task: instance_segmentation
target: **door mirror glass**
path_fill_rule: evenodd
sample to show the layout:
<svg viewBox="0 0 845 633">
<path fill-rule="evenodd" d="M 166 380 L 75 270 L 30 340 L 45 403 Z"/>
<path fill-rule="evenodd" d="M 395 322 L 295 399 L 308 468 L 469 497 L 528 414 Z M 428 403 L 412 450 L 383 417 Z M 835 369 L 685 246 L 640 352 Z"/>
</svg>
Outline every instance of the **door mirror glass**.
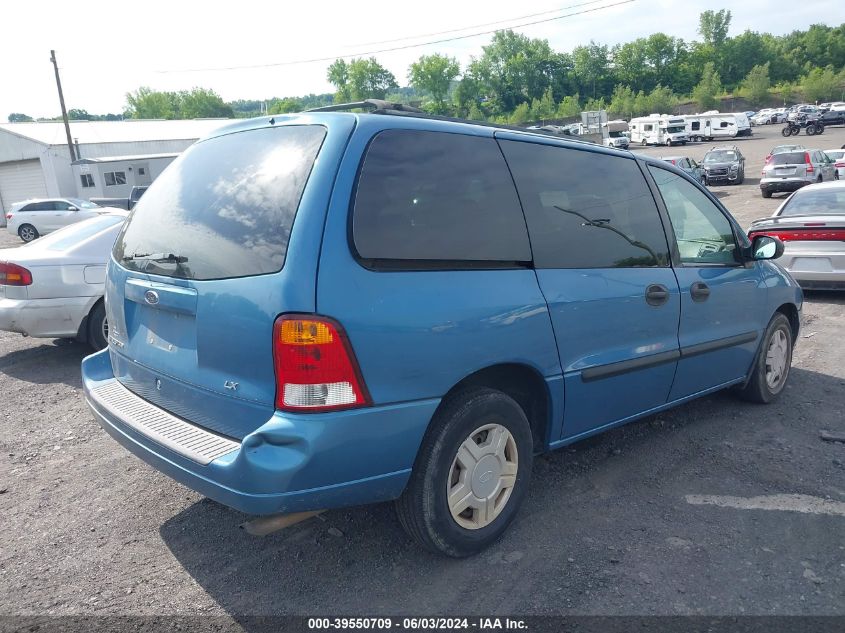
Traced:
<svg viewBox="0 0 845 633">
<path fill-rule="evenodd" d="M 763 235 L 759 235 L 753 240 L 752 247 L 753 258 L 756 260 L 767 260 L 780 258 L 784 251 L 784 245 L 782 241 L 774 237 Z"/>
</svg>

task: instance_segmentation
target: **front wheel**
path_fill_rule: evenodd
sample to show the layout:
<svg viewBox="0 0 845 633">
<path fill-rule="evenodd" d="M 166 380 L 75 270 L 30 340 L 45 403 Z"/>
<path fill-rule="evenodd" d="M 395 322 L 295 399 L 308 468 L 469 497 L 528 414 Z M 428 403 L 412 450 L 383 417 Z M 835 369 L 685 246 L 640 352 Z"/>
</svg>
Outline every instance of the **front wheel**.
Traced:
<svg viewBox="0 0 845 633">
<path fill-rule="evenodd" d="M 762 197 L 767 199 L 772 197 L 772 193 L 770 190 L 762 189 L 761 190 Z"/>
<path fill-rule="evenodd" d="M 465 557 L 482 551 L 501 536 L 515 516 L 526 495 L 530 480 L 533 451 L 532 433 L 524 411 L 512 398 L 498 390 L 477 388 L 459 393 L 445 401 L 434 418 L 419 453 L 407 487 L 396 503 L 396 510 L 401 524 L 408 534 L 427 549 L 454 557 Z"/>
<path fill-rule="evenodd" d="M 792 129 L 791 134 L 795 136 L 799 135 L 801 130 L 800 126 L 793 126 Z"/>
<path fill-rule="evenodd" d="M 39 234 L 36 228 L 29 224 L 24 224 L 19 227 L 18 232 L 19 237 L 25 242 L 28 243 L 38 238 Z"/>
<path fill-rule="evenodd" d="M 740 390 L 741 397 L 752 402 L 765 403 L 770 403 L 778 397 L 785 387 L 791 366 L 793 345 L 792 330 L 788 318 L 779 311 L 771 320 L 765 332 L 763 342 L 750 377 L 747 384 Z"/>
<path fill-rule="evenodd" d="M 817 131 L 816 126 L 813 124 L 809 124 L 806 128 L 806 133 L 808 136 L 812 136 L 816 135 Z"/>
<path fill-rule="evenodd" d="M 792 130 L 791 126 L 787 126 L 783 128 L 781 132 L 783 137 L 787 137 L 791 136 L 792 132 Z"/>
</svg>

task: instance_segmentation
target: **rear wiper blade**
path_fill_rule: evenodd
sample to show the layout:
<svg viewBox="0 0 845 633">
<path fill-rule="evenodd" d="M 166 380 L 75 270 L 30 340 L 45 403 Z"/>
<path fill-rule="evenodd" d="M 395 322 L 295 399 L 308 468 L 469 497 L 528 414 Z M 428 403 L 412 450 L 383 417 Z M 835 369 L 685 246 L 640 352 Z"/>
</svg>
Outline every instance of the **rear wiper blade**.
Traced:
<svg viewBox="0 0 845 633">
<path fill-rule="evenodd" d="M 123 257 L 123 261 L 142 260 L 147 260 L 159 263 L 170 263 L 181 264 L 188 261 L 188 257 L 176 255 L 172 253 L 136 253 L 132 255 Z"/>
</svg>

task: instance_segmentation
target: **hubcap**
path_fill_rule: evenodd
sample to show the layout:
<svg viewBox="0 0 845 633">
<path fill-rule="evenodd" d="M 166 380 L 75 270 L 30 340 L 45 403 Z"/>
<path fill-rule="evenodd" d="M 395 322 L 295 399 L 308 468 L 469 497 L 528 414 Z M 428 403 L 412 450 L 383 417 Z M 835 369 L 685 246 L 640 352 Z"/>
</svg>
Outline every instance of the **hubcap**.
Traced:
<svg viewBox="0 0 845 633">
<path fill-rule="evenodd" d="M 789 370 L 788 361 L 789 344 L 786 333 L 780 329 L 774 332 L 771 338 L 766 354 L 766 382 L 770 390 L 775 391 L 781 387 Z"/>
<path fill-rule="evenodd" d="M 109 330 L 107 317 L 102 320 L 101 327 L 101 332 L 104 340 L 108 343 L 108 338 Z"/>
<path fill-rule="evenodd" d="M 30 228 L 26 227 L 21 230 L 21 237 L 26 241 L 32 241 L 35 237 L 34 230 Z"/>
<path fill-rule="evenodd" d="M 497 424 L 487 424 L 475 430 L 460 446 L 451 467 L 447 484 L 448 505 L 453 518 L 462 527 L 469 529 L 479 529 L 488 525 L 499 516 L 509 500 L 516 482 L 518 467 L 518 454 L 515 439 L 504 426 Z"/>
</svg>

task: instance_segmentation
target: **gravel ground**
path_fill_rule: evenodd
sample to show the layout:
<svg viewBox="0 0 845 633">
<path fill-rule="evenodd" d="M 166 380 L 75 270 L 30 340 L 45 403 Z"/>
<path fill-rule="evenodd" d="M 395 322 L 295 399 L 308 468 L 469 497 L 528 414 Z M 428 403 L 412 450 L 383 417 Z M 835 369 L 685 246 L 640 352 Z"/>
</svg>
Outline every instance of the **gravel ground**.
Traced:
<svg viewBox="0 0 845 633">
<path fill-rule="evenodd" d="M 745 404 L 722 392 L 537 459 L 531 495 L 504 540 L 476 558 L 454 561 L 427 554 L 413 545 L 400 529 L 389 505 L 334 511 L 260 540 L 237 529 L 244 516 L 203 498 L 153 470 L 122 449 L 93 422 L 82 401 L 79 365 L 88 348 L 72 342 L 34 340 L 0 332 L 0 509 L 5 530 L 0 555 L 0 614 L 179 614 L 183 615 L 304 614 L 731 614 L 845 615 L 845 444 L 820 441 L 820 430 L 845 432 L 845 295 L 815 293 L 807 296 L 804 325 L 788 387 L 776 405 Z M 754 139 L 737 141 L 748 158 L 746 185 L 713 189 L 744 225 L 771 212 L 779 201 L 761 199 L 756 178 L 768 148 L 780 142 L 779 127 L 755 128 Z M 845 130 L 829 128 L 816 145 L 835 148 L 845 143 Z M 671 149 L 701 159 L 709 143 Z M 0 247 L 17 245 L 18 241 L 0 230 Z M 706 502 L 709 495 L 727 496 L 716 505 Z M 750 509 L 760 503 L 782 509 Z"/>
</svg>

